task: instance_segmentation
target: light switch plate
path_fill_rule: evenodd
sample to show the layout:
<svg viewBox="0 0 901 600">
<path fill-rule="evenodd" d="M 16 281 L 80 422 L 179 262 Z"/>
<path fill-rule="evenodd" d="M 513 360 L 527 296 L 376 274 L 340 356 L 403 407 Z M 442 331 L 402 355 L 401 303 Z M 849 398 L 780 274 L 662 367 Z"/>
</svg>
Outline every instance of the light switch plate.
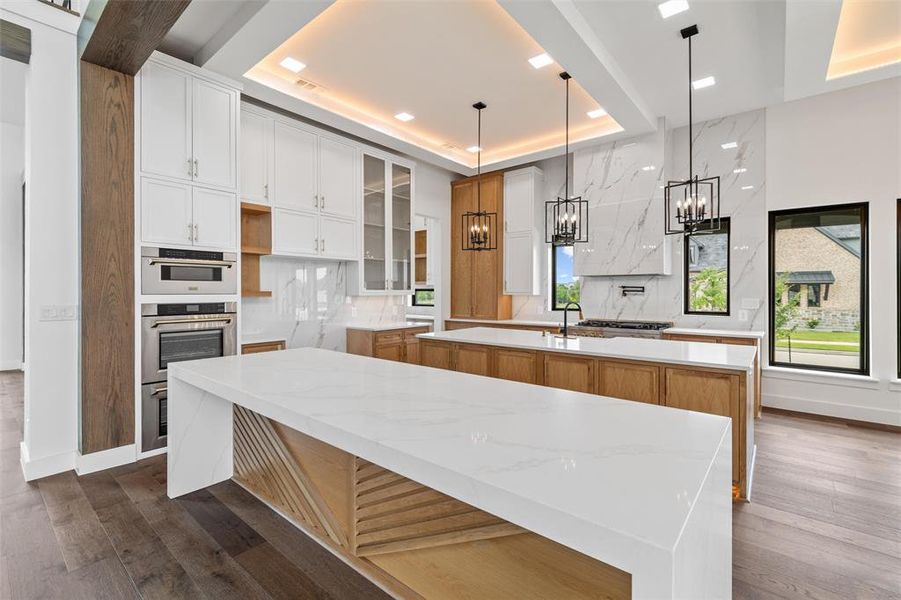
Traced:
<svg viewBox="0 0 901 600">
<path fill-rule="evenodd" d="M 741 322 L 747 322 L 749 317 L 748 312 L 747 310 L 739 310 L 738 315 L 738 320 Z"/>
</svg>

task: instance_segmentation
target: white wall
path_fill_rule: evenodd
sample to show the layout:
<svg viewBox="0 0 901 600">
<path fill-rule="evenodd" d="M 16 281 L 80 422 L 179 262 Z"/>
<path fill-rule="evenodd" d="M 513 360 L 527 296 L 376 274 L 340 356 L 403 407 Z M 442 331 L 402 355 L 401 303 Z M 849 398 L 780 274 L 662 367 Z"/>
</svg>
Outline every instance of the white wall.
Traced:
<svg viewBox="0 0 901 600">
<path fill-rule="evenodd" d="M 24 172 L 24 125 L 0 121 L 0 370 L 20 369 L 23 359 L 23 281 L 23 244 L 21 188 Z M 6 77 L 0 77 L 4 98 L 10 91 Z M 24 89 L 19 88 L 20 93 L 24 96 Z M 3 60 L 5 68 L 8 59 Z"/>
<path fill-rule="evenodd" d="M 897 376 L 897 343 L 899 311 L 896 295 L 897 286 L 896 201 L 901 193 L 901 77 L 787 103 L 767 109 L 766 146 L 768 195 L 766 208 L 773 210 L 868 201 L 870 226 L 870 349 L 871 379 L 816 374 L 802 375 L 774 369 L 766 371 L 762 389 L 764 405 L 856 419 L 901 425 L 901 386 L 891 383 Z"/>
<path fill-rule="evenodd" d="M 35 2 L 8 2 L 0 10 L 0 18 L 28 27 L 32 37 L 32 55 L 26 80 L 25 175 L 27 183 L 25 249 L 26 273 L 25 291 L 26 369 L 25 375 L 24 440 L 21 449 L 22 466 L 28 480 L 74 467 L 77 450 L 78 416 L 78 328 L 76 319 L 58 321 L 42 320 L 42 309 L 46 307 L 67 307 L 77 315 L 79 282 L 78 105 L 76 38 L 77 18 L 61 22 L 59 18 L 72 16 Z M 42 23 L 45 14 L 53 26 Z"/>
</svg>

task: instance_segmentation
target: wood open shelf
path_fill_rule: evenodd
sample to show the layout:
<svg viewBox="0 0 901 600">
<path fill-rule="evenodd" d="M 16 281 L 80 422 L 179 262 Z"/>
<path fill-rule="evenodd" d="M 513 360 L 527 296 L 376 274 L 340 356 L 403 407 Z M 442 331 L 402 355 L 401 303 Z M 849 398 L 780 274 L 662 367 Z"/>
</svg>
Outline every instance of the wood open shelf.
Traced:
<svg viewBox="0 0 901 600">
<path fill-rule="evenodd" d="M 266 255 L 270 255 L 272 251 L 271 216 L 271 207 L 242 201 L 241 206 L 241 215 L 242 289 L 242 296 L 249 297 L 271 297 L 271 291 L 260 290 L 260 257 Z"/>
</svg>

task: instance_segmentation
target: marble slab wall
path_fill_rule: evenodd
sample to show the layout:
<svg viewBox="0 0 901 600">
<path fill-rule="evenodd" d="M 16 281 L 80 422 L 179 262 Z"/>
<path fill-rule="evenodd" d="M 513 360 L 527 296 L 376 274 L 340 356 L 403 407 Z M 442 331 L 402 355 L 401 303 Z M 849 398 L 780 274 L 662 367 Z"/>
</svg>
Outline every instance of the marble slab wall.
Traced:
<svg viewBox="0 0 901 600">
<path fill-rule="evenodd" d="M 241 332 L 245 339 L 261 338 L 286 339 L 288 348 L 315 347 L 341 351 L 345 351 L 345 329 L 348 324 L 377 324 L 403 320 L 406 296 L 364 296 L 352 297 L 347 295 L 347 262 L 325 261 L 268 256 L 261 260 L 261 288 L 272 290 L 272 298 L 244 298 L 242 303 Z"/>
<path fill-rule="evenodd" d="M 731 316 L 683 315 L 683 248 L 681 236 L 668 236 L 671 241 L 671 275 L 582 276 L 582 305 L 586 316 L 619 319 L 662 320 L 673 321 L 679 326 L 762 330 L 766 328 L 767 246 L 765 163 L 765 110 L 759 110 L 700 123 L 694 126 L 694 155 L 695 171 L 703 176 L 721 175 L 722 215 L 731 217 Z M 688 127 L 670 130 L 666 143 L 667 152 L 664 169 L 667 177 L 684 178 L 688 175 Z M 542 296 L 515 296 L 513 304 L 514 317 L 521 319 L 562 319 L 561 313 L 547 310 L 549 285 L 547 268 L 543 268 Z M 597 195 L 588 186 L 604 180 L 608 160 L 578 161 L 579 152 L 585 157 L 610 155 L 611 144 L 577 151 L 574 161 L 588 169 L 581 177 L 584 189 L 575 188 L 577 192 Z M 562 158 L 538 164 L 546 172 L 545 196 L 550 199 L 563 184 Z M 604 252 L 632 256 L 641 255 L 634 245 L 643 243 L 641 235 L 627 236 L 617 235 L 615 243 L 605 247 Z M 660 216 L 642 225 L 662 229 L 664 208 L 660 181 L 647 214 Z M 645 295 L 623 297 L 620 288 L 623 284 L 645 286 Z M 645 177 L 637 177 L 634 181 L 640 193 L 647 194 Z M 615 193 L 631 195 L 629 181 L 623 181 Z M 723 149 L 720 145 L 734 141 L 739 145 L 733 149 Z M 617 144 L 624 145 L 631 141 L 625 140 Z M 735 169 L 746 169 L 738 174 Z"/>
</svg>

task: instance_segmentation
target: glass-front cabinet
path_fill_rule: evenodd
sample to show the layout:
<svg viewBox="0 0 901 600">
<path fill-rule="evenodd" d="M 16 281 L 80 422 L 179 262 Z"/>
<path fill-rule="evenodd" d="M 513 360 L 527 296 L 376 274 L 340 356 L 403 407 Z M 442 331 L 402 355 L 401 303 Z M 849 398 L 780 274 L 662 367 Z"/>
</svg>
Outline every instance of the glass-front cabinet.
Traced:
<svg viewBox="0 0 901 600">
<path fill-rule="evenodd" d="M 363 175 L 362 206 L 362 256 L 355 276 L 351 274 L 349 283 L 352 294 L 366 295 L 391 294 L 411 294 L 413 287 L 413 236 L 412 225 L 414 184 L 413 166 L 386 155 L 364 152 L 362 163 Z"/>
</svg>

